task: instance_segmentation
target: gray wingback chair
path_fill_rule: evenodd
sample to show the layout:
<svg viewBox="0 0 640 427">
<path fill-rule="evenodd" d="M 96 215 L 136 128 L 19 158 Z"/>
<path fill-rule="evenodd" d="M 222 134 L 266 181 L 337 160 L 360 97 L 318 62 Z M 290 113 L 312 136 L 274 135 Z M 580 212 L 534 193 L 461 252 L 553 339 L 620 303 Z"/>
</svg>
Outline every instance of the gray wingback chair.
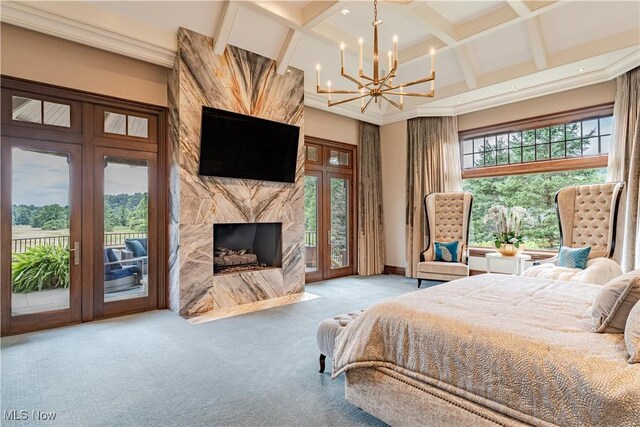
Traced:
<svg viewBox="0 0 640 427">
<path fill-rule="evenodd" d="M 621 267 L 612 259 L 615 248 L 617 221 L 620 200 L 625 185 L 621 182 L 608 183 L 593 185 L 572 186 L 561 189 L 556 195 L 555 199 L 560 231 L 561 245 L 567 247 L 576 248 L 591 247 L 586 268 L 580 269 L 561 267 L 557 266 L 558 256 L 542 261 L 537 262 L 523 273 L 524 276 L 560 280 L 576 281 L 599 284 L 603 284 L 623 273 Z"/>
<path fill-rule="evenodd" d="M 421 253 L 420 261 L 417 266 L 418 288 L 423 280 L 429 280 L 448 281 L 469 276 L 468 257 L 468 246 L 470 219 L 473 198 L 471 194 L 466 192 L 442 192 L 428 194 L 424 199 L 424 206 L 426 217 L 428 236 L 427 249 Z M 449 262 L 435 261 L 434 241 L 443 243 L 448 242 L 459 241 L 457 262 Z"/>
</svg>

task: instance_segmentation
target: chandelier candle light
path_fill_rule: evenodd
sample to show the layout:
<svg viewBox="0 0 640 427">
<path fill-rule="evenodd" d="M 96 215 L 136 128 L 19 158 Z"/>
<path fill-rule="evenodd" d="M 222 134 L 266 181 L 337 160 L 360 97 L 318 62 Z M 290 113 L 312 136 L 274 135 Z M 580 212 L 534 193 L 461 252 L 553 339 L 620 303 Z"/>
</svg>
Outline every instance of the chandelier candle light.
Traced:
<svg viewBox="0 0 640 427">
<path fill-rule="evenodd" d="M 403 110 L 405 96 L 418 97 L 434 97 L 435 87 L 435 51 L 432 47 L 430 51 L 431 63 L 431 70 L 429 76 L 405 83 L 393 84 L 398 66 L 398 35 L 393 35 L 393 50 L 387 51 L 388 66 L 389 70 L 386 75 L 380 75 L 378 32 L 378 28 L 383 22 L 377 18 L 377 0 L 374 0 L 373 43 L 373 72 L 371 77 L 365 74 L 363 68 L 364 61 L 363 52 L 363 39 L 359 37 L 359 56 L 358 79 L 345 72 L 345 43 L 340 43 L 340 72 L 341 76 L 356 84 L 357 88 L 353 90 L 332 89 L 332 84 L 328 80 L 326 90 L 320 87 L 320 63 L 316 67 L 316 89 L 317 93 L 328 95 L 328 106 L 330 107 L 361 99 L 361 113 L 366 111 L 372 100 L 378 104 L 378 98 L 382 98 L 398 109 Z M 405 92 L 403 88 L 431 81 L 431 92 Z M 332 94 L 353 94 L 357 96 L 335 101 L 332 100 Z M 399 96 L 398 103 L 388 96 Z"/>
</svg>

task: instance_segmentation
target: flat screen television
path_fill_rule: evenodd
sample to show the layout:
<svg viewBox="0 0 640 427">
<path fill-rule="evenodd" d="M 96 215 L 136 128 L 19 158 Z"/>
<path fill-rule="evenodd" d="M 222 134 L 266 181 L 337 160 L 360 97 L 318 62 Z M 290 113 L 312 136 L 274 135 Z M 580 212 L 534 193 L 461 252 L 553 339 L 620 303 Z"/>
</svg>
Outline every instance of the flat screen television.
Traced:
<svg viewBox="0 0 640 427">
<path fill-rule="evenodd" d="M 296 164 L 300 129 L 296 126 L 203 106 L 202 117 L 199 171 L 199 175 L 293 183 L 295 179 Z"/>
</svg>

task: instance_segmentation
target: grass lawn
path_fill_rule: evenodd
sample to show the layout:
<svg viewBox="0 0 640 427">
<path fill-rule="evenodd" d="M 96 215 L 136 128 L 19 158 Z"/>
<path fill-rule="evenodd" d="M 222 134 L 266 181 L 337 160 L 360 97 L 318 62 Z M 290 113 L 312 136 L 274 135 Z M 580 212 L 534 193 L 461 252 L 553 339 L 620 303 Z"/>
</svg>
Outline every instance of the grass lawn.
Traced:
<svg viewBox="0 0 640 427">
<path fill-rule="evenodd" d="M 12 225 L 12 239 L 34 238 L 39 237 L 64 236 L 69 236 L 69 229 L 51 230 L 42 230 L 38 228 L 32 228 L 31 226 L 23 225 Z"/>
<path fill-rule="evenodd" d="M 69 236 L 69 229 L 51 230 L 44 230 L 37 228 L 33 228 L 26 225 L 12 225 L 12 239 L 35 238 L 41 237 L 64 236 Z M 113 233 L 137 233 L 136 231 L 126 227 L 116 226 L 114 229 Z"/>
</svg>

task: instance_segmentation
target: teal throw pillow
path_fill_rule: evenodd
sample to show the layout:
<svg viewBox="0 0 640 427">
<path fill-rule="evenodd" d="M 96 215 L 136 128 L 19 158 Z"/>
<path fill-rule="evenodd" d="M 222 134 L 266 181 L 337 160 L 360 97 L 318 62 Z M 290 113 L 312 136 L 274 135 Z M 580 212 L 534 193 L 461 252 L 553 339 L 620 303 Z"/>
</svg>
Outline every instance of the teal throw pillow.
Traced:
<svg viewBox="0 0 640 427">
<path fill-rule="evenodd" d="M 125 244 L 127 249 L 133 253 L 133 257 L 136 258 L 143 257 L 147 256 L 147 252 L 142 244 L 137 240 L 130 239 L 132 240 L 126 240 Z"/>
<path fill-rule="evenodd" d="M 451 262 L 458 262 L 458 241 L 442 243 L 444 242 L 434 242 L 435 258 L 436 261 Z"/>
<path fill-rule="evenodd" d="M 558 265 L 561 267 L 585 269 L 588 259 L 590 253 L 591 247 L 577 248 L 571 248 L 562 246 L 559 254 Z"/>
</svg>

